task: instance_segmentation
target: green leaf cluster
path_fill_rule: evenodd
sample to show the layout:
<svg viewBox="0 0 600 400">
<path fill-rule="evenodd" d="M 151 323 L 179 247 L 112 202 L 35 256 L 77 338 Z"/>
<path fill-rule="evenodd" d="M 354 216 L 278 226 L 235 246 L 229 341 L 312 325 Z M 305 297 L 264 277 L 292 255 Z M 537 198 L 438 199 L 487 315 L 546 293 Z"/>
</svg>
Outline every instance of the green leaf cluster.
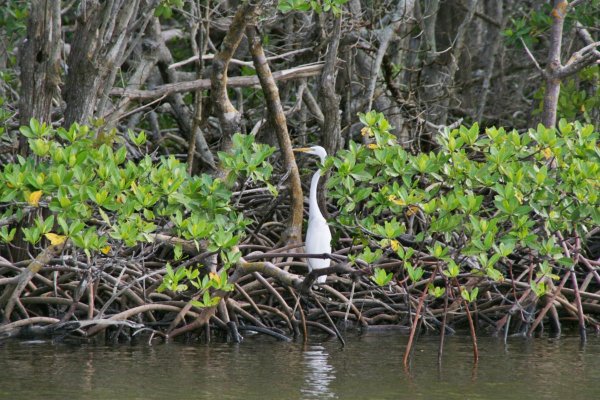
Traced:
<svg viewBox="0 0 600 400">
<path fill-rule="evenodd" d="M 462 288 L 461 293 L 462 298 L 468 302 L 474 302 L 477 298 L 479 290 L 476 286 L 469 292 L 466 288 Z"/>
<path fill-rule="evenodd" d="M 385 269 L 379 268 L 375 268 L 374 273 L 371 277 L 371 278 L 378 286 L 382 287 L 388 284 L 393 278 L 393 273 L 389 272 L 388 274 Z"/>
<path fill-rule="evenodd" d="M 172 17 L 173 13 L 173 9 L 179 9 L 183 8 L 184 4 L 184 0 L 162 0 L 156 8 L 154 14 L 157 17 L 162 17 L 168 19 Z"/>
<path fill-rule="evenodd" d="M 183 290 L 181 277 L 198 290 L 218 289 L 231 290 L 227 283 L 227 269 L 239 260 L 240 255 L 236 248 L 250 222 L 231 202 L 232 193 L 227 183 L 210 175 L 190 176 L 184 164 L 172 156 L 154 159 L 148 155 L 137 161 L 129 159 L 124 143 L 125 137 L 113 132 L 103 135 L 87 126 L 73 125 L 68 129 L 52 127 L 32 119 L 30 125 L 21 127 L 21 134 L 27 138 L 32 155 L 26 158 L 19 156 L 15 162 L 4 165 L 0 172 L 0 220 L 16 216 L 16 222 L 22 222 L 21 231 L 25 240 L 35 248 L 46 246 L 45 234 L 67 236 L 75 250 L 83 250 L 88 257 L 114 254 L 140 244 L 153 242 L 156 234 L 163 234 L 204 244 L 208 251 L 218 255 L 222 267 L 218 285 L 215 278 L 209 278 L 210 286 L 202 281 L 209 275 L 199 273 L 196 267 L 189 269 L 184 276 L 168 273 L 164 288 Z M 274 150 L 267 146 L 254 144 L 252 136 L 235 135 L 232 155 L 222 153 L 221 158 L 239 173 L 255 183 L 267 183 L 272 168 L 265 160 Z M 5 224 L 0 229 L 0 244 L 14 240 L 17 229 Z M 128 133 L 130 139 L 139 145 L 143 144 L 144 135 Z M 175 247 L 175 259 L 182 259 L 181 247 Z M 34 218 L 24 219 L 26 214 L 31 214 Z M 111 143 L 107 143 L 106 137 L 114 138 Z"/>
<path fill-rule="evenodd" d="M 283 12 L 297 11 L 304 12 L 313 11 L 319 14 L 323 12 L 331 12 L 336 16 L 340 16 L 342 12 L 342 6 L 349 1 L 347 0 L 279 0 L 278 5 L 278 9 Z"/>
<path fill-rule="evenodd" d="M 191 299 L 191 304 L 197 307 L 208 307 L 217 305 L 220 299 L 218 296 L 211 296 L 210 291 L 211 289 L 227 291 L 233 290 L 233 285 L 227 282 L 227 268 L 223 268 L 219 273 L 200 274 L 200 266 L 180 267 L 174 270 L 169 262 L 166 266 L 166 272 L 161 285 L 158 289 L 159 292 L 170 290 L 176 292 L 187 291 L 190 285 L 197 290 L 202 300 Z"/>
<path fill-rule="evenodd" d="M 548 33 L 553 22 L 553 9 L 552 2 L 543 4 L 541 7 L 531 7 L 529 11 L 511 18 L 509 23 L 503 34 L 509 44 L 521 46 L 521 39 L 531 48 L 540 41 L 542 36 Z M 600 25 L 600 1 L 596 0 L 590 0 L 577 5 L 576 7 L 570 8 L 566 14 L 564 22 L 564 32 L 569 32 L 577 22 L 584 26 L 594 27 Z"/>
<path fill-rule="evenodd" d="M 4 37 L 4 47 L 5 56 L 7 57 L 9 66 L 14 66 L 17 62 L 17 58 L 13 51 L 13 46 L 15 46 L 17 42 L 15 39 L 23 34 L 26 30 L 26 25 L 29 14 L 29 2 L 14 0 L 5 0 L 0 8 L 0 32 Z M 0 71 L 0 78 L 4 80 L 8 71 Z"/>
<path fill-rule="evenodd" d="M 381 247 L 390 247 L 405 262 L 404 267 L 412 282 L 423 278 L 422 270 L 412 267 L 397 239 L 401 234 L 412 233 L 419 246 L 425 247 L 445 268 L 441 271 L 451 279 L 463 272 L 480 274 L 495 282 L 503 280 L 514 253 L 530 256 L 544 276 L 555 276 L 544 269 L 546 265 L 561 267 L 562 249 L 554 238 L 556 232 L 579 234 L 581 238 L 594 227 L 600 225 L 600 160 L 599 133 L 590 125 L 560 121 L 558 129 L 548 129 L 541 125 L 526 132 L 507 131 L 502 128 L 489 128 L 482 132 L 477 124 L 446 131 L 439 136 L 439 150 L 428 154 L 411 155 L 398 144 L 383 114 L 372 112 L 359 116 L 364 125 L 362 133 L 372 143 L 366 144 L 350 143 L 347 149 L 328 159 L 326 165 L 332 174 L 328 184 L 329 194 L 340 208 L 339 223 L 361 235 L 368 231 Z M 464 263 L 466 256 L 475 262 Z M 473 264 L 480 268 L 471 272 Z"/>
<path fill-rule="evenodd" d="M 227 171 L 226 182 L 230 185 L 241 178 L 245 178 L 247 181 L 262 182 L 266 184 L 268 189 L 276 197 L 277 191 L 275 187 L 268 182 L 271 176 L 273 169 L 272 165 L 267 162 L 268 157 L 272 155 L 275 149 L 270 146 L 254 142 L 254 137 L 250 135 L 235 134 L 232 139 L 233 147 L 227 152 L 219 152 L 218 156 L 221 162 L 223 169 Z"/>
</svg>

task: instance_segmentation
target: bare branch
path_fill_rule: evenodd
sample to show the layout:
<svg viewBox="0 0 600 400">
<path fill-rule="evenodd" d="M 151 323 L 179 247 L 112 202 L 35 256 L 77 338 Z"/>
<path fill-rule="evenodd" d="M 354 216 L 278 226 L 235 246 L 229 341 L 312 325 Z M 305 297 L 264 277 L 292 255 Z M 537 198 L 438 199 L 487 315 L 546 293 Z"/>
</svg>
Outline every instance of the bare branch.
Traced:
<svg viewBox="0 0 600 400">
<path fill-rule="evenodd" d="M 596 49 L 596 47 L 600 47 L 600 41 L 589 44 L 573 54 L 567 63 L 557 71 L 556 76 L 559 78 L 563 78 L 574 74 L 582 69 L 595 63 L 596 62 L 600 61 L 600 55 Z"/>
<path fill-rule="evenodd" d="M 133 99 L 145 100 L 152 99 L 175 93 L 182 93 L 197 90 L 205 90 L 211 88 L 211 79 L 199 79 L 197 80 L 163 85 L 151 90 L 138 90 L 118 88 L 113 88 L 110 94 L 114 96 L 124 96 Z M 283 81 L 310 77 L 319 75 L 323 68 L 323 64 L 312 64 L 278 71 L 272 73 L 274 79 L 278 81 Z M 228 88 L 260 86 L 260 82 L 257 76 L 240 76 L 238 77 L 229 77 L 226 84 Z"/>
<path fill-rule="evenodd" d="M 484 78 L 481 88 L 481 93 L 479 103 L 476 114 L 476 121 L 480 121 L 481 123 L 486 106 L 491 84 L 492 76 L 494 72 L 496 62 L 502 41 L 503 41 L 502 31 L 503 31 L 508 19 L 508 13 L 504 15 L 505 0 L 498 0 L 491 9 L 494 13 L 494 15 L 500 22 L 498 26 L 498 30 L 495 35 L 489 48 L 489 58 L 485 70 Z M 509 9 L 512 5 L 512 0 L 507 0 L 506 5 Z"/>
<path fill-rule="evenodd" d="M 483 13 L 476 11 L 475 10 L 474 15 L 475 16 L 481 19 L 494 26 L 500 30 L 503 29 L 503 23 Z M 470 11 L 469 10 L 468 6 L 461 1 L 459 1 L 455 3 L 461 8 L 466 11 Z"/>
<path fill-rule="evenodd" d="M 572 9 L 587 0 L 575 0 L 571 2 L 568 5 L 569 10 Z"/>
<path fill-rule="evenodd" d="M 577 22 L 576 25 L 577 32 L 582 39 L 586 45 L 591 45 L 594 41 L 594 40 L 589 32 L 581 23 Z M 600 58 L 600 50 L 598 50 L 594 49 L 593 52 L 596 56 L 598 58 Z"/>
<path fill-rule="evenodd" d="M 318 124 L 322 129 L 325 119 L 323 113 L 320 108 L 316 100 L 313 95 L 308 88 L 303 92 L 303 100 L 307 106 L 308 109 L 311 113 L 316 119 Z"/>
<path fill-rule="evenodd" d="M 313 49 L 310 48 L 302 48 L 304 49 L 299 49 L 280 54 L 275 56 L 267 57 L 267 61 L 271 61 L 310 51 Z M 183 66 L 198 60 L 200 58 L 197 56 L 193 56 L 186 59 L 176 63 L 171 64 L 168 68 L 173 69 Z M 240 65 L 248 66 L 252 67 L 253 63 L 250 61 L 245 61 L 232 58 L 229 63 Z M 214 54 L 206 54 L 202 56 L 202 60 L 213 60 L 215 56 Z"/>
<path fill-rule="evenodd" d="M 544 70 L 543 70 L 538 62 L 533 55 L 524 41 L 521 37 L 519 38 L 527 54 L 530 59 L 535 65 L 539 72 L 540 71 L 544 76 L 545 72 Z"/>
<path fill-rule="evenodd" d="M 148 22 L 153 18 L 153 10 L 159 0 L 136 1 L 82 2 L 89 8 L 79 13 L 68 60 L 69 72 L 66 77 L 64 96 L 66 107 L 64 114 L 65 125 L 69 126 L 73 122 L 85 123 L 94 116 L 96 111 L 102 116 L 108 101 L 108 94 L 113 85 L 120 67 L 138 44 Z"/>
</svg>

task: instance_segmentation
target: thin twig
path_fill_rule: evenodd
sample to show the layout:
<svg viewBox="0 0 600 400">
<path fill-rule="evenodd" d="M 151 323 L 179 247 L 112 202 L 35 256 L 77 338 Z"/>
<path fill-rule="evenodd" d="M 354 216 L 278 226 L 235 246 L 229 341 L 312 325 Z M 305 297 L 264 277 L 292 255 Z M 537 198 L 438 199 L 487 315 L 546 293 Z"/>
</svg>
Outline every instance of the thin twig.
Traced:
<svg viewBox="0 0 600 400">
<path fill-rule="evenodd" d="M 528 56 L 540 73 L 545 76 L 545 71 L 543 70 L 538 62 L 531 52 L 526 44 L 522 38 L 519 38 Z"/>
</svg>

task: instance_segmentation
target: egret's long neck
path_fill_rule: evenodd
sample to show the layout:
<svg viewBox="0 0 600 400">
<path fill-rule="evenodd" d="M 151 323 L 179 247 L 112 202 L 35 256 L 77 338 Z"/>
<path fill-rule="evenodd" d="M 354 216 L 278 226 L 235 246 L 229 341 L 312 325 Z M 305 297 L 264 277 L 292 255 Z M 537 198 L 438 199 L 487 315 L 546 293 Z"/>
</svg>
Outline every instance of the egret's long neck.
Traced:
<svg viewBox="0 0 600 400">
<path fill-rule="evenodd" d="M 315 217 L 319 218 L 323 218 L 318 206 L 317 197 L 317 189 L 320 176 L 320 172 L 318 169 L 313 176 L 311 181 L 309 201 L 309 219 L 315 218 Z"/>
</svg>

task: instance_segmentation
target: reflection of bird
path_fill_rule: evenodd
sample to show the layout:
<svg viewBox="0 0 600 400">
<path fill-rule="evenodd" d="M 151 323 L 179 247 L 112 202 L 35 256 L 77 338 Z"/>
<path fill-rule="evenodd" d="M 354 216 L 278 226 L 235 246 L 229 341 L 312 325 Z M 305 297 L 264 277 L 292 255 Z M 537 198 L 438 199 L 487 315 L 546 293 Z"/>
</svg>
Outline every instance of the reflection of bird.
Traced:
<svg viewBox="0 0 600 400">
<path fill-rule="evenodd" d="M 309 218 L 305 244 L 305 252 L 310 253 L 318 254 L 325 253 L 331 253 L 331 233 L 328 224 L 319 209 L 317 201 L 317 189 L 321 171 L 317 170 L 313 176 L 311 181 L 309 201 Z M 327 154 L 324 148 L 320 146 L 313 146 L 306 148 L 298 148 L 293 150 L 296 151 L 319 156 L 322 164 Z M 329 267 L 330 263 L 329 259 L 308 258 L 309 271 Z M 326 279 L 326 275 L 320 275 L 317 280 L 318 283 L 324 283 Z"/>
</svg>

